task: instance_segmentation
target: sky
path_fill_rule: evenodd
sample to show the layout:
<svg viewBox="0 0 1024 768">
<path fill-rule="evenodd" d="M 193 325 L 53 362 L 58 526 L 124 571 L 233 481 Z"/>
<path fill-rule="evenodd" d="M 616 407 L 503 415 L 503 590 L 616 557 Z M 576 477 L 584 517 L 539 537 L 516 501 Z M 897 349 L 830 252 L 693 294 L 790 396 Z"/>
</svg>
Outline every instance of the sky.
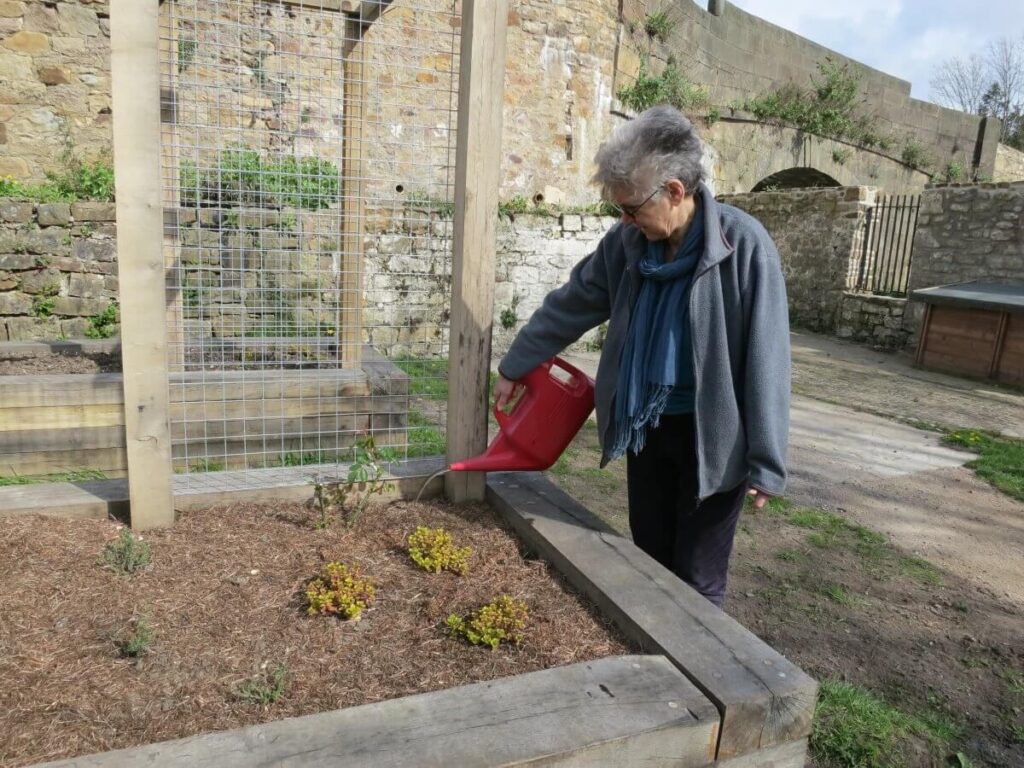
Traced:
<svg viewBox="0 0 1024 768">
<path fill-rule="evenodd" d="M 965 57 L 972 53 L 981 53 L 988 42 L 1001 37 L 1020 38 L 1024 33 L 1024 0 L 989 0 L 981 3 L 965 0 L 727 0 L 737 7 L 877 69 L 911 82 L 913 97 L 932 101 L 929 82 L 942 62 L 954 56 Z"/>
</svg>

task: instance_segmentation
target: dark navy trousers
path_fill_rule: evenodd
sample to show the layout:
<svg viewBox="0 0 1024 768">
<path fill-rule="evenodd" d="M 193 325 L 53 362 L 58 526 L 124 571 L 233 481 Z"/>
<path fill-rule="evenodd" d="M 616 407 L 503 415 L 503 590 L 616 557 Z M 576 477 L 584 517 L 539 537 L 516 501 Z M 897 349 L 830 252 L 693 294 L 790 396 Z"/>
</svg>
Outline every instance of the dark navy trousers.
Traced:
<svg viewBox="0 0 1024 768">
<path fill-rule="evenodd" d="M 661 416 L 659 427 L 648 430 L 646 445 L 638 456 L 627 451 L 627 468 L 629 520 L 634 543 L 720 608 L 724 603 L 728 566 L 736 529 L 748 487 L 747 483 L 697 502 L 697 448 L 693 414 Z"/>
</svg>

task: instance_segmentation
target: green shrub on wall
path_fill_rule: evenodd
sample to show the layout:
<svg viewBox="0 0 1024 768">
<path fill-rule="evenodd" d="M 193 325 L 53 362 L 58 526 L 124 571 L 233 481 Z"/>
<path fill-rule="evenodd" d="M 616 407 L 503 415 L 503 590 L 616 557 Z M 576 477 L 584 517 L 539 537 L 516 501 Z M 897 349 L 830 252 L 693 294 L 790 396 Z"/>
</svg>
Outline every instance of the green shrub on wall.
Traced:
<svg viewBox="0 0 1024 768">
<path fill-rule="evenodd" d="M 65 168 L 59 172 L 47 172 L 47 182 L 39 184 L 26 184 L 16 180 L 12 176 L 0 177 L 0 196 L 43 203 L 60 202 L 73 202 L 81 200 L 110 202 L 114 200 L 114 173 L 110 162 L 102 159 L 88 162 L 69 157 L 65 158 Z"/>
<path fill-rule="evenodd" d="M 298 157 L 291 155 L 267 157 L 252 149 L 231 148 L 220 151 L 211 166 L 201 168 L 191 161 L 183 161 L 180 172 L 181 200 L 183 205 L 223 206 L 237 205 L 256 207 L 291 207 L 315 210 L 329 207 L 340 199 L 340 171 L 331 162 L 314 157 Z"/>
<path fill-rule="evenodd" d="M 625 107 L 636 112 L 640 112 L 658 104 L 668 103 L 685 112 L 707 105 L 708 95 L 706 89 L 690 82 L 682 72 L 676 60 L 670 57 L 662 73 L 655 76 L 649 70 L 649 58 L 643 58 L 638 75 L 631 85 L 621 88 L 616 95 Z"/>
</svg>

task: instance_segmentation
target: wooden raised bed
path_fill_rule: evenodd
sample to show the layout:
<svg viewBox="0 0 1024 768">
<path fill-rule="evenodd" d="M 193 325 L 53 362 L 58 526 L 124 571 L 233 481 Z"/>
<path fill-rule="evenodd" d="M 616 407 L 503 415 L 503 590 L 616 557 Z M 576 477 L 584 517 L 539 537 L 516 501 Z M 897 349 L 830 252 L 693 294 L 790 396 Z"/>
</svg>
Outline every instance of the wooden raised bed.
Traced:
<svg viewBox="0 0 1024 768">
<path fill-rule="evenodd" d="M 330 766 L 388 766 L 591 765 L 700 766 L 793 768 L 804 764 L 816 696 L 816 682 L 536 473 L 490 475 L 487 487 L 488 502 L 506 517 L 525 543 L 547 559 L 649 655 L 618 657 L 374 704 L 47 764 L 67 768 L 109 768 L 138 765 L 244 767 L 259 765 Z"/>
<path fill-rule="evenodd" d="M 331 452 L 351 446 L 359 434 L 378 434 L 380 444 L 403 434 L 409 408 L 407 374 L 367 346 L 360 369 L 228 370 L 187 371 L 168 375 L 172 448 L 175 470 L 188 471 L 197 462 L 216 464 L 225 469 L 245 468 L 246 457 L 266 460 L 271 450 L 282 453 Z M 97 469 L 114 478 L 126 474 L 125 427 L 123 376 L 119 373 L 0 376 L 0 475 L 48 474 L 80 469 Z"/>
<path fill-rule="evenodd" d="M 916 363 L 923 367 L 978 378 L 984 378 L 1015 386 L 1024 386 L 1024 286 L 981 282 L 969 282 L 912 291 L 911 298 L 927 304 L 916 353 Z"/>
</svg>

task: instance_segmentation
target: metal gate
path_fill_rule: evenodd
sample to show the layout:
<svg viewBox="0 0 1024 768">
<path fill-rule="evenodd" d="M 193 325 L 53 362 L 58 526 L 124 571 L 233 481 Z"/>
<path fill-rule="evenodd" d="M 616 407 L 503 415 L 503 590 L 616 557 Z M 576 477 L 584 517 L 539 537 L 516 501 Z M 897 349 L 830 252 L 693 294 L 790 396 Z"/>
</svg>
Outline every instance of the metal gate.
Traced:
<svg viewBox="0 0 1024 768">
<path fill-rule="evenodd" d="M 920 203 L 920 195 L 889 195 L 878 197 L 875 205 L 866 212 L 862 237 L 862 249 L 856 289 L 878 295 L 901 297 L 907 295 L 912 253 Z"/>
</svg>

